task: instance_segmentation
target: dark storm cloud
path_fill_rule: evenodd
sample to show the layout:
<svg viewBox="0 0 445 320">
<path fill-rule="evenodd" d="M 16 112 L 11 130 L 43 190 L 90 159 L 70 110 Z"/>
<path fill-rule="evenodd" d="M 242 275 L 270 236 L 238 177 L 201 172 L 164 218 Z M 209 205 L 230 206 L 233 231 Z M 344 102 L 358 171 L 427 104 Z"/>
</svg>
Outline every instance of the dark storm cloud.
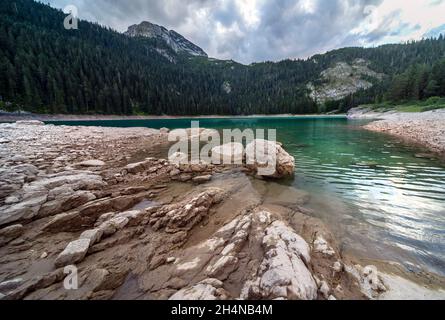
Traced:
<svg viewBox="0 0 445 320">
<path fill-rule="evenodd" d="M 339 47 L 350 45 L 359 45 L 378 42 L 391 33 L 404 31 L 391 29 L 391 23 L 397 16 L 397 12 L 382 19 L 378 25 L 366 32 L 360 31 L 359 26 L 372 14 L 371 7 L 380 5 L 384 0 L 213 0 L 133 0 L 129 1 L 119 0 L 49 0 L 52 5 L 62 7 L 68 4 L 76 5 L 82 18 L 95 21 L 124 32 L 128 26 L 145 20 L 162 25 L 169 29 L 174 29 L 201 47 L 212 56 L 225 59 L 232 59 L 247 63 L 258 61 L 305 57 Z M 442 0 L 431 0 L 436 5 Z M 358 27 L 359 31 L 350 33 Z"/>
</svg>

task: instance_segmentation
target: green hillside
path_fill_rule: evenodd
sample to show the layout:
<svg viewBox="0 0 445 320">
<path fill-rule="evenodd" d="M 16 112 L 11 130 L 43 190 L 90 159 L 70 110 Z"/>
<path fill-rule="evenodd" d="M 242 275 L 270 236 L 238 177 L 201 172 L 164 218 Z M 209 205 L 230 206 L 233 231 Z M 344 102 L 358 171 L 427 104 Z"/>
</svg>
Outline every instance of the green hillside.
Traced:
<svg viewBox="0 0 445 320">
<path fill-rule="evenodd" d="M 231 61 L 224 61 L 176 53 L 162 41 L 139 37 L 131 38 L 105 27 L 85 21 L 79 22 L 79 30 L 64 30 L 63 25 L 64 15 L 61 11 L 31 0 L 17 0 L 0 2 L 0 109 L 15 110 L 19 109 L 39 113 L 104 114 L 165 114 L 174 115 L 315 113 L 337 109 L 344 111 L 359 104 L 370 103 L 387 99 L 426 99 L 432 96 L 445 96 L 444 63 L 439 63 L 445 56 L 445 41 L 444 37 L 397 45 L 387 45 L 376 48 L 346 48 L 333 51 L 304 60 L 287 60 L 275 63 L 271 62 L 257 63 L 247 66 Z M 336 101 L 317 101 L 311 94 L 309 83 L 316 88 L 325 85 L 326 80 L 320 74 L 340 62 L 352 64 L 358 59 L 363 59 L 371 71 L 385 75 L 378 79 L 361 75 L 363 81 L 369 82 L 373 86 L 350 93 Z M 415 86 L 410 84 L 399 85 L 403 93 L 394 94 L 399 83 L 414 77 L 420 84 L 422 95 L 410 94 Z M 165 53 L 174 60 L 168 60 Z"/>
</svg>

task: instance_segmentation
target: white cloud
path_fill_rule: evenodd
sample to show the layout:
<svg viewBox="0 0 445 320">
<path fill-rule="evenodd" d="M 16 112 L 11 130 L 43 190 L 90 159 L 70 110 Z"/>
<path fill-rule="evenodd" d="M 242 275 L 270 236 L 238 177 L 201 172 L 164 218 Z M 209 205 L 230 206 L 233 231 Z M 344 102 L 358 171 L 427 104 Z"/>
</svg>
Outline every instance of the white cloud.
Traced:
<svg viewBox="0 0 445 320">
<path fill-rule="evenodd" d="M 430 30 L 445 23 L 445 1 L 439 0 L 386 0 L 378 6 L 370 6 L 366 8 L 370 13 L 366 19 L 356 28 L 351 31 L 351 34 L 362 36 L 362 44 L 374 45 L 393 42 L 398 42 L 421 39 L 422 36 Z M 366 36 L 374 32 L 385 33 L 378 41 L 368 43 Z"/>
</svg>

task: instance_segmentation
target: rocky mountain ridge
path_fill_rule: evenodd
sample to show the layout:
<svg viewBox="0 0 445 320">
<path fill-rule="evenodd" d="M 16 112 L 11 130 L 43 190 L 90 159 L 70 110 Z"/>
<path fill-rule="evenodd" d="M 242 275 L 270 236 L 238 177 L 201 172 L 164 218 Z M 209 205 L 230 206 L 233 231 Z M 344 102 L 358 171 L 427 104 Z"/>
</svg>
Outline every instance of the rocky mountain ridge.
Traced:
<svg viewBox="0 0 445 320">
<path fill-rule="evenodd" d="M 173 30 L 169 30 L 162 26 L 157 25 L 146 21 L 143 21 L 142 23 L 130 26 L 125 34 L 131 37 L 136 37 L 140 36 L 150 38 L 156 38 L 164 40 L 167 44 L 170 47 L 177 53 L 184 52 L 194 56 L 199 56 L 208 57 L 207 53 L 202 49 L 188 40 L 184 37 L 178 33 Z"/>
</svg>

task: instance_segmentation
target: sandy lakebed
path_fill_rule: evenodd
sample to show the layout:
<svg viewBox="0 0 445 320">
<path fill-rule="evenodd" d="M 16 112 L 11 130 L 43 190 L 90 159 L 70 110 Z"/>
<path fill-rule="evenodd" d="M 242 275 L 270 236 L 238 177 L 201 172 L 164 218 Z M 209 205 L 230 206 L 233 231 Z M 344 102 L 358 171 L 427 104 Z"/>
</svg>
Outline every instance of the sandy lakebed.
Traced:
<svg viewBox="0 0 445 320">
<path fill-rule="evenodd" d="M 86 127 L 45 125 L 34 120 L 0 125 L 0 299 L 264 299 L 425 299 L 445 299 L 445 282 L 442 277 L 426 273 L 410 274 L 397 264 L 356 258 L 342 253 L 341 245 L 322 221 L 308 214 L 305 203 L 310 194 L 297 189 L 255 177 L 249 168 L 241 166 L 223 166 L 206 164 L 178 166 L 163 158 L 159 151 L 168 149 L 168 129 Z M 75 265 L 78 273 L 78 290 L 67 290 L 64 286 L 67 265 Z M 281 196 L 270 196 L 272 184 L 274 193 Z"/>
</svg>

